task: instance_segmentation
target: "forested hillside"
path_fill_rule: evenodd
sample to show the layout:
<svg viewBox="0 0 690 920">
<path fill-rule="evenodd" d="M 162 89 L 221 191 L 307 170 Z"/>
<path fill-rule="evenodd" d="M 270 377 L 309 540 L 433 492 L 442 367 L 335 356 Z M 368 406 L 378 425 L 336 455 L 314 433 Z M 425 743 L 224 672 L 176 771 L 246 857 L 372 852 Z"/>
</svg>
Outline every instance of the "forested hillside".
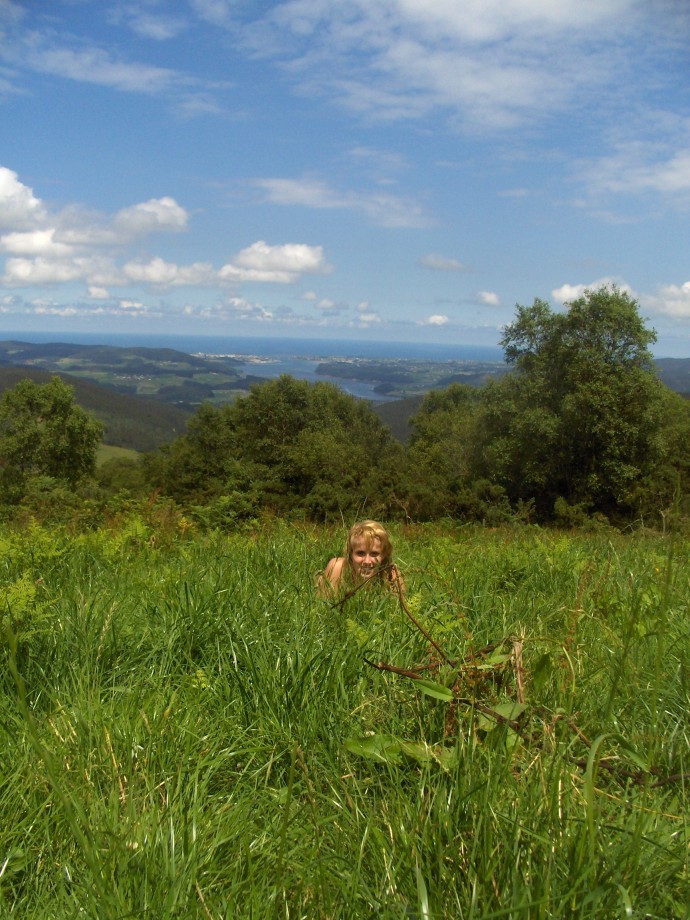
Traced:
<svg viewBox="0 0 690 920">
<path fill-rule="evenodd" d="M 104 426 L 104 442 L 111 445 L 145 452 L 153 450 L 183 434 L 192 412 L 157 400 L 124 395 L 110 388 L 65 374 L 58 374 L 60 378 L 74 388 L 74 396 L 77 404 L 94 415 Z M 29 368 L 0 366 L 0 394 L 12 388 L 24 378 L 39 384 L 47 383 L 55 374 L 50 372 Z"/>
</svg>

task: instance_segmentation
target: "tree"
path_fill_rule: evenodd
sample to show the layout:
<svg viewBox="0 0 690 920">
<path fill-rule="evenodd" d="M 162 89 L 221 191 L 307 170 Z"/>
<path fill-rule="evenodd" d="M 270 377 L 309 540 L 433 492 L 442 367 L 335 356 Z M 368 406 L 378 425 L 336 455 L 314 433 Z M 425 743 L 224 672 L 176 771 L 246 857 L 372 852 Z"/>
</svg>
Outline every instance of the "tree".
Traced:
<svg viewBox="0 0 690 920">
<path fill-rule="evenodd" d="M 414 470 L 414 478 L 410 485 L 412 509 L 415 517 L 432 519 L 448 515 L 466 514 L 469 478 L 469 452 L 474 416 L 480 399 L 479 390 L 464 384 L 452 384 L 442 390 L 432 390 L 425 397 L 418 411 L 410 420 L 412 431 L 408 452 L 411 469 Z"/>
<path fill-rule="evenodd" d="M 372 513 L 386 512 L 394 501 L 398 469 L 404 465 L 404 451 L 367 404 L 326 383 L 311 384 L 286 375 L 252 388 L 248 395 L 221 409 L 203 406 L 189 424 L 187 434 L 146 460 L 149 482 L 183 504 L 206 504 L 225 496 L 246 496 L 243 507 L 253 511 L 262 506 L 280 513 L 298 511 L 315 518 L 350 516 L 366 508 Z"/>
<path fill-rule="evenodd" d="M 615 518 L 632 510 L 632 497 L 638 483 L 651 473 L 660 454 L 663 413 L 663 387 L 655 374 L 649 345 L 655 341 L 655 333 L 647 329 L 639 315 L 637 302 L 620 289 L 603 287 L 571 302 L 564 313 L 554 313 L 546 302 L 536 299 L 532 307 L 518 306 L 516 320 L 507 326 L 501 342 L 513 371 L 486 387 L 478 430 L 475 465 L 506 490 L 512 501 L 533 502 L 541 518 L 552 516 L 556 500 Z"/>
<path fill-rule="evenodd" d="M 39 477 L 47 477 L 73 488 L 83 479 L 95 471 L 96 451 L 102 435 L 102 425 L 73 402 L 73 389 L 58 377 L 53 377 L 49 383 L 40 385 L 27 378 L 21 381 L 12 389 L 5 392 L 0 400 L 0 484 L 6 502 L 17 502 L 24 495 L 28 482 Z"/>
</svg>

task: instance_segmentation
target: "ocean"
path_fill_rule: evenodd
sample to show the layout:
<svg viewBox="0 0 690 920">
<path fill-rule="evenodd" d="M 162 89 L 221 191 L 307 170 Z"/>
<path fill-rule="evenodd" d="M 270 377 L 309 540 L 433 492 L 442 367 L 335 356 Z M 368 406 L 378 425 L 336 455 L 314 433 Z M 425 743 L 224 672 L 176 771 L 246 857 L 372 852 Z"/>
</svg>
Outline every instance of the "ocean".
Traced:
<svg viewBox="0 0 690 920">
<path fill-rule="evenodd" d="M 47 332 L 12 332 L 0 333 L 1 339 L 40 343 L 56 342 L 124 347 L 172 348 L 186 353 L 229 354 L 267 356 L 297 356 L 320 359 L 327 357 L 397 358 L 435 361 L 458 360 L 503 361 L 503 350 L 498 346 L 463 345 L 440 343 L 373 341 L 331 339 L 153 334 L 94 333 L 72 332 L 63 333 Z"/>
</svg>

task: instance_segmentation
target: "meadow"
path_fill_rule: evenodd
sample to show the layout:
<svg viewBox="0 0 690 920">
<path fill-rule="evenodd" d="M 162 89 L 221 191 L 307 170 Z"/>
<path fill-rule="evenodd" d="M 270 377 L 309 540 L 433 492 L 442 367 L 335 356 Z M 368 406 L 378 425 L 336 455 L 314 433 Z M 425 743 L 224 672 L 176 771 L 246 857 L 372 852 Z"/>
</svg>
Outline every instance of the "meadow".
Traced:
<svg viewBox="0 0 690 920">
<path fill-rule="evenodd" d="M 688 540 L 673 535 L 557 532 L 528 527 L 493 530 L 451 524 L 393 527 L 396 556 L 407 581 L 407 596 L 364 589 L 341 604 L 317 597 L 314 575 L 343 544 L 343 529 L 268 521 L 237 533 L 201 532 L 188 520 L 129 516 L 86 533 L 32 526 L 0 532 L 0 614 L 3 662 L 0 695 L 0 917 L 185 918 L 665 918 L 689 916 L 690 774 L 690 565 Z"/>
</svg>

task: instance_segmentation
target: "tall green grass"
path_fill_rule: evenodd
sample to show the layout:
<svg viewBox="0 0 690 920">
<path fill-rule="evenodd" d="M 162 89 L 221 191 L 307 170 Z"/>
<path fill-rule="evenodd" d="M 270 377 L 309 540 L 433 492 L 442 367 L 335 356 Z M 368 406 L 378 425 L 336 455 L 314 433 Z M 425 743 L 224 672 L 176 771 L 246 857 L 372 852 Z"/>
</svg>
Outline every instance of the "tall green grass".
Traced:
<svg viewBox="0 0 690 920">
<path fill-rule="evenodd" d="M 333 530 L 273 524 L 250 534 L 199 534 L 182 522 L 157 530 L 135 519 L 80 536 L 37 528 L 0 535 L 0 587 L 3 671 L 0 680 L 0 916 L 121 918 L 340 917 L 427 918 L 690 917 L 688 789 L 690 720 L 690 567 L 687 543 L 655 536 L 575 535 L 531 529 L 490 531 L 449 526 L 398 528 L 393 537 L 408 587 L 406 612 L 392 594 L 361 591 L 341 607 L 316 597 L 314 575 L 339 548 L 344 535 Z M 457 706 L 428 695 L 418 680 L 368 666 L 364 659 L 408 670 L 424 666 L 428 686 L 454 687 Z M 521 676 L 525 707 L 516 730 L 494 713 L 516 700 Z M 492 666 L 475 653 L 493 647 L 507 655 Z M 446 665 L 407 612 L 456 664 Z"/>
</svg>

